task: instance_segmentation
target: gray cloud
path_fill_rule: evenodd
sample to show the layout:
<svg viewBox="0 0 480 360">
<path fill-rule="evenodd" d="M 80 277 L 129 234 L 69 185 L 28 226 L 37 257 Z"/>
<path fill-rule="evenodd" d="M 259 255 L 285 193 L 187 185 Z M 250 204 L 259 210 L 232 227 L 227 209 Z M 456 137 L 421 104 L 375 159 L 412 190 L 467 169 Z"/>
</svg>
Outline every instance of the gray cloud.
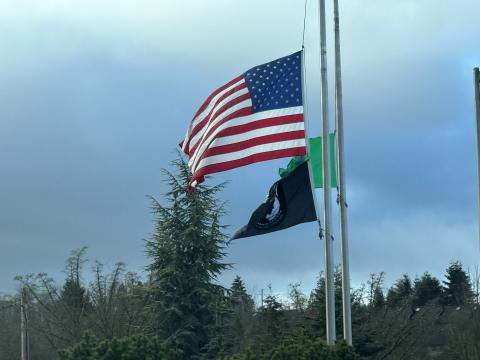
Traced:
<svg viewBox="0 0 480 360">
<path fill-rule="evenodd" d="M 142 240 L 153 230 L 146 193 L 160 197 L 163 190 L 159 168 L 168 167 L 178 140 L 182 137 L 193 112 L 210 91 L 250 67 L 299 49 L 304 8 L 289 2 L 193 2 L 181 7 L 174 1 L 143 1 L 131 4 L 110 1 L 61 4 L 5 1 L 0 4 L 1 33 L 0 86 L 0 239 L 2 243 L 0 285 L 5 292 L 14 289 L 13 277 L 20 273 L 45 271 L 58 275 L 70 250 L 86 245 L 90 247 L 90 256 L 107 262 L 126 261 L 133 270 L 140 270 L 149 261 L 144 257 Z M 365 281 L 368 273 L 386 270 L 390 282 L 405 272 L 414 274 L 429 270 L 440 277 L 449 260 L 459 259 L 471 267 L 478 262 L 476 211 L 476 170 L 471 68 L 480 64 L 480 51 L 474 45 L 480 34 L 476 21 L 480 6 L 475 0 L 441 4 L 431 1 L 357 1 L 341 4 L 346 150 L 353 283 Z M 236 272 L 244 276 L 250 289 L 260 290 L 271 282 L 275 291 L 283 292 L 289 282 L 302 280 L 308 290 L 323 267 L 322 243 L 316 238 L 315 224 L 307 224 L 276 234 L 237 241 L 230 247 L 228 260 L 237 263 L 234 270 L 223 275 L 222 281 L 229 282 Z M 222 196 L 229 204 L 226 220 L 232 231 L 244 224 L 277 175 L 276 171 L 287 159 L 254 165 L 211 177 L 210 182 L 232 180 Z M 318 43 L 315 2 L 309 2 L 306 37 L 311 135 L 319 134 Z M 276 16 L 266 16 L 274 5 Z M 330 96 L 333 92 L 333 81 L 330 77 Z M 333 73 L 331 51 L 329 69 Z"/>
</svg>

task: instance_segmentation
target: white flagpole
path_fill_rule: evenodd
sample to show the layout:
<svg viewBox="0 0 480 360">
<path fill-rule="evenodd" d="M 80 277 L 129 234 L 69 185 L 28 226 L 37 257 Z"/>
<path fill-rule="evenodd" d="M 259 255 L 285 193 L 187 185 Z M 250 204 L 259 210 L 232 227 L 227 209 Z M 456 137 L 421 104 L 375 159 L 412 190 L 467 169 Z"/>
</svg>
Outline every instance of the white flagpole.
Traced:
<svg viewBox="0 0 480 360">
<path fill-rule="evenodd" d="M 324 205 L 324 218 L 325 262 L 326 311 L 326 332 L 327 344 L 334 345 L 336 338 L 334 286 L 333 241 L 331 221 L 331 187 L 330 164 L 329 129 L 328 106 L 328 91 L 327 70 L 326 47 L 325 0 L 319 0 L 320 38 L 321 72 L 321 94 L 322 116 L 322 134 L 323 140 L 322 144 L 323 154 L 323 183 Z"/>
<path fill-rule="evenodd" d="M 478 187 L 477 191 L 478 201 L 478 209 L 479 223 L 478 221 L 479 230 L 480 232 L 480 72 L 478 67 L 473 69 L 474 77 L 474 92 L 475 100 L 476 116 L 477 138 L 477 169 Z M 479 241 L 479 247 L 480 245 L 480 239 Z"/>
<path fill-rule="evenodd" d="M 307 102 L 306 79 L 305 56 L 305 48 L 302 48 L 301 56 L 302 76 L 302 101 L 304 117 L 305 134 L 305 138 L 307 150 L 307 156 L 311 157 L 310 156 L 310 145 L 308 133 L 308 115 Z M 314 181 L 312 168 L 311 164 L 311 160 L 309 157 L 307 165 L 308 165 L 309 177 L 314 204 L 317 220 L 319 227 L 319 231 L 321 231 L 321 226 L 318 207 Z"/>
<path fill-rule="evenodd" d="M 342 262 L 342 291 L 343 313 L 343 328 L 344 338 L 348 345 L 352 345 L 351 301 L 350 294 L 350 281 L 349 258 L 348 242 L 347 219 L 346 187 L 344 165 L 344 146 L 343 123 L 342 87 L 341 74 L 340 36 L 339 31 L 339 15 L 338 0 L 334 0 L 334 19 L 335 41 L 335 80 L 336 84 L 335 91 L 335 100 L 336 110 L 335 108 L 337 154 L 338 168 L 338 177 L 340 216 L 340 230 Z"/>
<path fill-rule="evenodd" d="M 20 320 L 21 342 L 21 360 L 28 360 L 29 357 L 28 352 L 28 337 L 27 322 L 25 299 L 25 288 L 23 287 L 21 288 L 20 301 L 20 314 L 21 318 Z"/>
</svg>

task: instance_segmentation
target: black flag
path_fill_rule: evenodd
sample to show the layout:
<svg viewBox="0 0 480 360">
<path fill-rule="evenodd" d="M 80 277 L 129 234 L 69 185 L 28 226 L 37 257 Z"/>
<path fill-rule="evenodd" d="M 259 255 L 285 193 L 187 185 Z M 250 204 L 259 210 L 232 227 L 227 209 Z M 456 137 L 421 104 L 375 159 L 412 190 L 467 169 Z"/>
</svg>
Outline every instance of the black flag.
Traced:
<svg viewBox="0 0 480 360">
<path fill-rule="evenodd" d="M 247 225 L 236 232 L 232 239 L 247 237 L 264 234 L 284 229 L 298 224 L 317 220 L 308 170 L 308 163 L 305 161 L 285 177 L 274 183 L 271 187 L 267 198 L 253 213 Z"/>
</svg>

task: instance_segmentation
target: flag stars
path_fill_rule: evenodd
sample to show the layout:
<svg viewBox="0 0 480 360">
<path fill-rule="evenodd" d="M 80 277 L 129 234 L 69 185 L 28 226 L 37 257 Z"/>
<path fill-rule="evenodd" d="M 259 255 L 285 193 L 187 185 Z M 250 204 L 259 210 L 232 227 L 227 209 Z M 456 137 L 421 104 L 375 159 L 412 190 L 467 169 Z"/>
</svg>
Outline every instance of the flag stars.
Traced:
<svg viewBox="0 0 480 360">
<path fill-rule="evenodd" d="M 264 111 L 276 109 L 283 107 L 302 106 L 301 83 L 301 67 L 298 60 L 299 56 L 291 56 L 270 63 L 258 66 L 245 73 L 247 86 L 251 97 L 252 105 L 252 112 Z"/>
</svg>

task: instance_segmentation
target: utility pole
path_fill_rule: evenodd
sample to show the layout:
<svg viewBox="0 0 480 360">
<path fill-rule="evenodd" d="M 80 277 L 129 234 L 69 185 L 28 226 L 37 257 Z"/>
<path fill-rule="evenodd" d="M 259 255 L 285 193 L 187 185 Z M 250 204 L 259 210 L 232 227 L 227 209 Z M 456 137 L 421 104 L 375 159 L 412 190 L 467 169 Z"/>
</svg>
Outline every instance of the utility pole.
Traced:
<svg viewBox="0 0 480 360">
<path fill-rule="evenodd" d="M 478 202 L 478 213 L 479 219 L 478 223 L 479 229 L 479 237 L 480 235 L 480 72 L 478 66 L 473 69 L 474 86 L 474 90 L 476 118 L 477 138 L 477 176 L 478 186 L 477 190 Z M 480 245 L 480 236 L 479 238 L 479 247 Z"/>
<path fill-rule="evenodd" d="M 25 300 L 25 288 L 22 287 L 21 292 L 21 298 L 20 300 L 21 304 L 20 308 L 21 324 L 21 360 L 27 360 L 29 359 L 28 348 L 28 329 Z"/>
<path fill-rule="evenodd" d="M 344 338 L 348 345 L 352 345 L 351 299 L 350 296 L 350 280 L 349 257 L 347 222 L 347 207 L 344 156 L 343 108 L 342 93 L 341 67 L 339 17 L 338 0 L 334 0 L 334 20 L 335 42 L 335 80 L 336 84 L 335 89 L 335 109 L 337 153 L 338 169 L 338 186 L 339 188 L 338 201 L 340 209 L 340 236 L 342 263 L 342 291 L 343 313 L 343 326 Z"/>
<path fill-rule="evenodd" d="M 334 285 L 333 262 L 333 239 L 331 221 L 331 191 L 329 129 L 328 106 L 328 92 L 327 69 L 326 44 L 325 0 L 319 0 L 320 47 L 321 69 L 321 96 L 322 118 L 322 131 L 323 141 L 322 145 L 323 153 L 323 183 L 324 205 L 324 227 L 325 270 L 326 306 L 326 339 L 328 345 L 334 345 L 336 337 L 335 318 Z"/>
</svg>

